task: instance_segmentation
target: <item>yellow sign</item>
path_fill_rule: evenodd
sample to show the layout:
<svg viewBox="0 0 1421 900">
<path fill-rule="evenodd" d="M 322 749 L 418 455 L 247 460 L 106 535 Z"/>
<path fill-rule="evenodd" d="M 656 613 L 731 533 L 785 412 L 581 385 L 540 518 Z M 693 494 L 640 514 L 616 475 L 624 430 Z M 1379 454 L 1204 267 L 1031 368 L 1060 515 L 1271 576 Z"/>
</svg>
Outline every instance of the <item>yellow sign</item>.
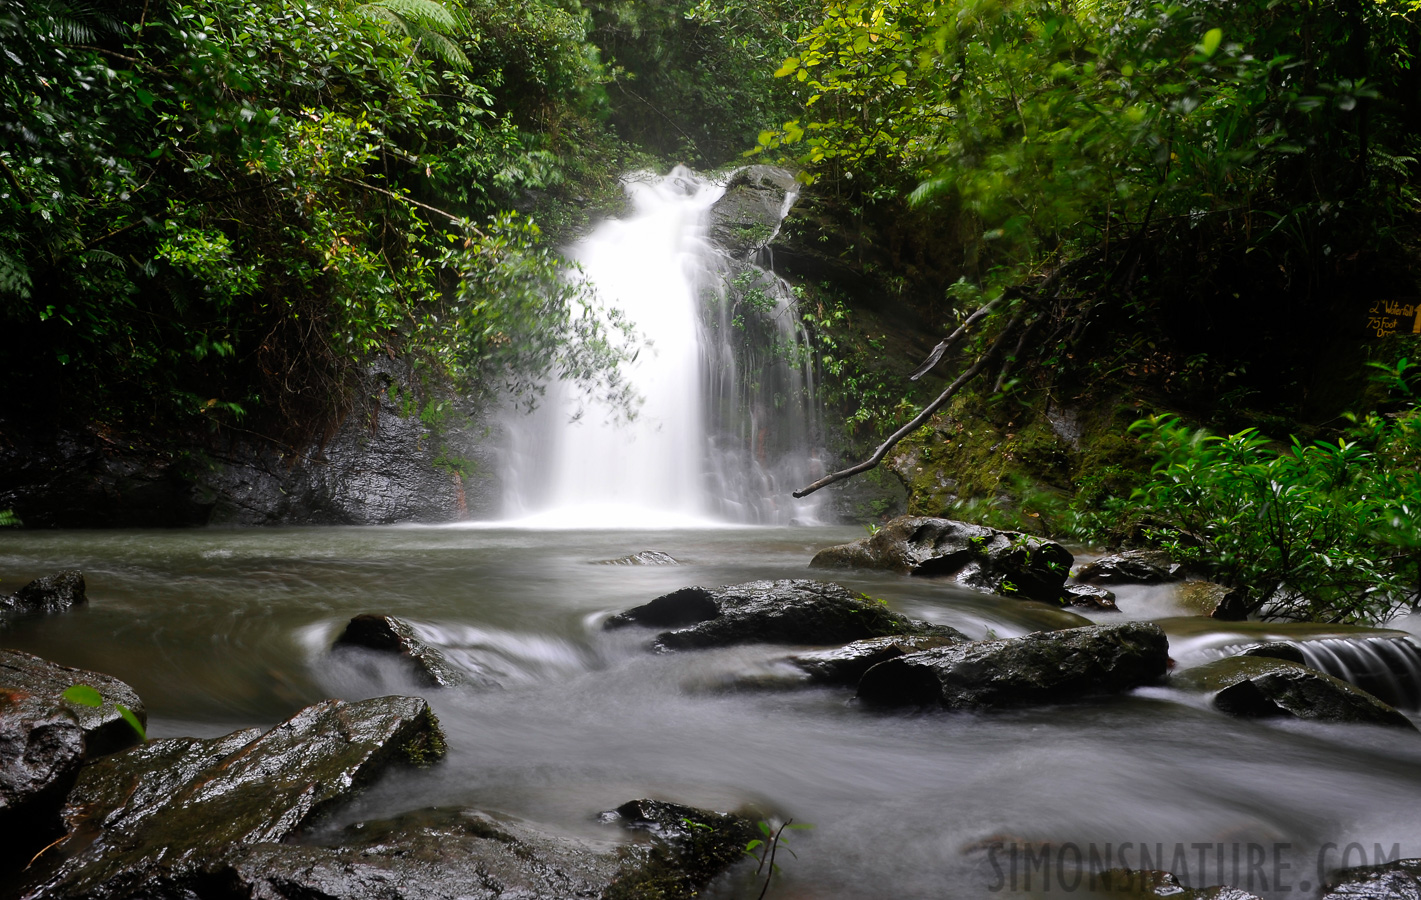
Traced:
<svg viewBox="0 0 1421 900">
<path fill-rule="evenodd" d="M 1374 302 L 1368 313 L 1367 330 L 1377 337 L 1385 337 L 1397 332 L 1399 327 L 1404 328 L 1408 325 L 1411 333 L 1421 335 L 1421 302 L 1407 302 L 1390 300 Z M 1407 318 L 1413 321 L 1403 324 Z"/>
</svg>

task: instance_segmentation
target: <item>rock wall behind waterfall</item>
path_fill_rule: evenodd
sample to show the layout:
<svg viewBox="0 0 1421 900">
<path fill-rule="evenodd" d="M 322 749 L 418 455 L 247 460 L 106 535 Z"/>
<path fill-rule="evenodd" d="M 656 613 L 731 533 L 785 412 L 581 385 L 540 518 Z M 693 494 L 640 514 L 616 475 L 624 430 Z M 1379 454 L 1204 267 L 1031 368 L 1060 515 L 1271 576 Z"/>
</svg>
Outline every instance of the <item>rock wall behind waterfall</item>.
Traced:
<svg viewBox="0 0 1421 900">
<path fill-rule="evenodd" d="M 442 523 L 489 513 L 498 495 L 489 450 L 489 428 L 476 406 L 446 395 L 443 415 L 430 416 L 428 403 L 414 400 L 401 364 L 382 360 L 368 372 L 374 416 L 352 415 L 328 441 L 295 452 L 241 435 L 193 435 L 161 442 L 152 436 L 117 434 L 98 429 L 38 435 L 26 430 L 24 423 L 0 422 L 0 509 L 12 508 L 27 528 L 238 526 L 264 525 Z"/>
</svg>

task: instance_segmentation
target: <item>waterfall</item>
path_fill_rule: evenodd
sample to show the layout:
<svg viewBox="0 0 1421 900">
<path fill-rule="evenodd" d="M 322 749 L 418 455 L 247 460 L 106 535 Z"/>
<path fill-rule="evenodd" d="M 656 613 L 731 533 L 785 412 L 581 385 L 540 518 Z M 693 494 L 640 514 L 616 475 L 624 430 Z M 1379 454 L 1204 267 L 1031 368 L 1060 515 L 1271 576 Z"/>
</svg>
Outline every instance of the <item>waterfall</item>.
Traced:
<svg viewBox="0 0 1421 900">
<path fill-rule="evenodd" d="M 646 342 L 625 373 L 642 402 L 631 421 L 561 383 L 550 385 L 538 411 L 510 422 L 511 450 L 505 477 L 505 514 L 528 524 L 555 527 L 646 527 L 727 523 L 780 524 L 817 521 L 817 499 L 792 500 L 790 491 L 817 476 L 812 366 L 789 286 L 776 276 L 715 246 L 708 237 L 712 210 L 727 186 L 679 167 L 665 177 L 635 176 L 624 181 L 632 212 L 624 218 L 607 220 L 568 251 L 607 305 L 622 310 Z"/>
</svg>

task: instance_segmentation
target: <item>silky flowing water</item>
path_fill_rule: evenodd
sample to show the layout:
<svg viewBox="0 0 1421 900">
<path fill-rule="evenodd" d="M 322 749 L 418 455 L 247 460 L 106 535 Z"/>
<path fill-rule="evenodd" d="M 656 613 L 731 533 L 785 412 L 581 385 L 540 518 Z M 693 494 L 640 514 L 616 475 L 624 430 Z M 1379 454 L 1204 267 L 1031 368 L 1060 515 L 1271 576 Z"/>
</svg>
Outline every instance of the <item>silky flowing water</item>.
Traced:
<svg viewBox="0 0 1421 900">
<path fill-rule="evenodd" d="M 436 804 L 487 809 L 591 839 L 621 839 L 596 813 L 644 795 L 726 810 L 742 806 L 817 826 L 795 834 L 770 897 L 949 898 L 1042 891 L 1091 897 L 1088 880 L 1072 877 L 1075 857 L 1108 856 L 1111 864 L 1173 869 L 1192 884 L 1232 883 L 1266 896 L 1306 896 L 1323 866 L 1421 854 L 1421 734 L 1358 726 L 1232 719 L 1167 686 L 1074 704 L 993 714 L 877 712 L 858 707 L 848 689 L 734 690 L 732 677 L 766 671 L 780 647 L 655 655 L 646 649 L 647 631 L 602 631 L 607 615 L 686 585 L 718 585 L 762 578 L 813 577 L 805 566 L 816 549 L 863 535 L 852 528 L 713 528 L 655 531 L 548 531 L 487 526 L 295 529 L 228 531 L 6 533 L 0 540 L 1 590 L 65 566 L 85 571 L 91 603 L 66 614 L 11 623 L 0 642 L 71 665 L 107 672 L 132 684 L 148 704 L 151 736 L 215 735 L 254 725 L 270 726 L 317 699 L 417 692 L 430 698 L 449 737 L 450 756 L 432 769 L 394 772 L 337 815 L 329 827 Z M 834 574 L 831 579 L 885 600 L 903 613 L 955 626 L 973 637 L 1008 636 L 1083 622 L 1071 612 L 962 590 L 946 583 L 878 573 Z M 399 669 L 351 665 L 332 659 L 328 646 L 350 617 L 366 611 L 402 616 L 481 684 L 440 691 L 418 689 Z M 1222 643 L 1267 635 L 1164 619 L 1181 666 L 1206 659 Z M 1160 618 L 1176 612 L 1164 587 L 1120 592 L 1124 616 Z M 670 552 L 682 565 L 653 567 L 598 564 L 648 548 Z M 758 893 L 743 870 L 716 886 L 719 897 L 753 897 Z"/>
</svg>

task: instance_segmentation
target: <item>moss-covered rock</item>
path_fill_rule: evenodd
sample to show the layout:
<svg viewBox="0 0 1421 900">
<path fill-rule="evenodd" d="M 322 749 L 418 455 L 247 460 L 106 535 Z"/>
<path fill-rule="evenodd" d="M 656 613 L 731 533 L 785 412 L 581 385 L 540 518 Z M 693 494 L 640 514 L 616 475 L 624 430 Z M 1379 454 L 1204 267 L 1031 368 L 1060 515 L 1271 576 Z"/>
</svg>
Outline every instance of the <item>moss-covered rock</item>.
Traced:
<svg viewBox="0 0 1421 900">
<path fill-rule="evenodd" d="M 827 569 L 861 568 L 885 569 L 911 575 L 951 577 L 960 584 L 973 589 L 1060 605 L 1065 599 L 1064 584 L 1074 557 L 1057 543 L 1025 535 L 947 519 L 907 516 L 892 520 L 868 538 L 822 550 L 811 559 L 810 568 Z"/>
</svg>

